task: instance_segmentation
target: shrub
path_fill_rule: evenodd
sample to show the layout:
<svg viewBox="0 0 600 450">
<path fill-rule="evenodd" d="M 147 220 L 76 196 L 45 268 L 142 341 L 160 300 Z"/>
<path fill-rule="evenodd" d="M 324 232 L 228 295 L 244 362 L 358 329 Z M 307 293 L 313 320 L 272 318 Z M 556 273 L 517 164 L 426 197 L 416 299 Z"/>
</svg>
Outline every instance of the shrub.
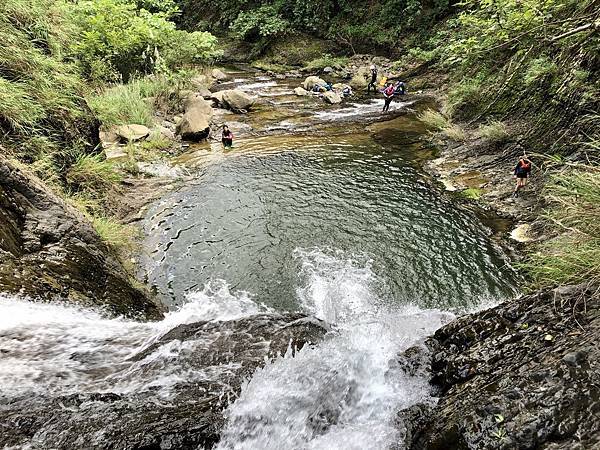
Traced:
<svg viewBox="0 0 600 450">
<path fill-rule="evenodd" d="M 169 13 L 161 12 L 153 13 L 143 9 L 139 9 L 135 3 L 129 0 L 85 0 L 74 3 L 64 1 L 63 11 L 75 25 L 76 32 L 69 47 L 72 55 L 78 62 L 87 76 L 94 80 L 127 80 L 136 74 L 152 73 L 158 70 L 172 69 L 182 64 L 198 63 L 205 62 L 218 54 L 216 50 L 216 40 L 211 34 L 200 32 L 189 33 L 176 29 L 174 23 L 168 20 Z"/>
<path fill-rule="evenodd" d="M 464 198 L 472 200 L 478 200 L 482 197 L 482 193 L 481 189 L 475 188 L 468 188 L 459 192 L 459 195 Z"/>
<path fill-rule="evenodd" d="M 478 134 L 489 141 L 495 143 L 501 143 L 507 140 L 509 135 L 508 130 L 505 124 L 499 121 L 492 121 L 485 125 L 481 125 L 478 130 Z"/>
<path fill-rule="evenodd" d="M 241 11 L 237 17 L 231 28 L 241 39 L 252 39 L 263 38 L 283 34 L 289 26 L 289 22 L 280 16 L 278 5 L 264 5 L 258 8 L 246 11 Z"/>
</svg>

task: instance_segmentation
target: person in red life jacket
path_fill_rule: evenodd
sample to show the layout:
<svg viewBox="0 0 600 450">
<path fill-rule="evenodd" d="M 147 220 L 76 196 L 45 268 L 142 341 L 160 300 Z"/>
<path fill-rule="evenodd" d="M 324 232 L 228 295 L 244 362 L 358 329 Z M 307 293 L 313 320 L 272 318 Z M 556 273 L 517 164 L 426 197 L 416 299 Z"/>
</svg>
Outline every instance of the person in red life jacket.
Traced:
<svg viewBox="0 0 600 450">
<path fill-rule="evenodd" d="M 233 143 L 233 135 L 231 131 L 229 129 L 227 125 L 223 125 L 222 138 L 222 143 L 224 148 L 231 148 Z"/>
<path fill-rule="evenodd" d="M 383 91 L 384 99 L 384 104 L 382 112 L 387 112 L 393 99 L 395 93 L 395 89 L 392 83 L 389 83 Z"/>
<path fill-rule="evenodd" d="M 518 197 L 518 191 L 526 185 L 528 176 L 531 171 L 532 164 L 530 160 L 526 156 L 522 156 L 519 160 L 514 170 L 514 177 L 516 180 L 516 185 L 515 189 L 513 193 L 513 197 Z"/>
</svg>

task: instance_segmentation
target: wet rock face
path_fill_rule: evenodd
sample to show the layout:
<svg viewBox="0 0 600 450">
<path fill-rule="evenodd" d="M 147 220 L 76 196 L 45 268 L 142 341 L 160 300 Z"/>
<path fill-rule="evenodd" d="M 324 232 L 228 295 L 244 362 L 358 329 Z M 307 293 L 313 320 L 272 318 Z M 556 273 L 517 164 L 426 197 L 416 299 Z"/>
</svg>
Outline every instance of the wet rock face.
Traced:
<svg viewBox="0 0 600 450">
<path fill-rule="evenodd" d="M 582 287 L 570 287 L 525 297 L 503 304 L 490 310 L 463 317 L 438 330 L 427 344 L 431 352 L 432 384 L 439 391 L 440 401 L 425 421 L 420 417 L 420 425 L 412 428 L 412 449 L 503 449 L 528 448 L 551 449 L 590 449 L 600 447 L 600 314 L 598 300 L 592 298 L 592 292 Z M 400 414 L 410 419 L 410 411 Z"/>
<path fill-rule="evenodd" d="M 187 449 L 210 448 L 218 441 L 220 430 L 224 422 L 222 411 L 239 393 L 242 383 L 269 358 L 285 353 L 290 347 L 300 349 L 305 345 L 319 341 L 328 330 L 323 323 L 296 313 L 281 314 L 265 314 L 224 322 L 200 322 L 176 327 L 150 346 L 130 358 L 131 366 L 123 371 L 121 376 L 150 381 L 166 367 L 177 365 L 177 373 L 183 374 L 178 381 L 165 391 L 159 384 L 152 388 L 117 393 L 107 392 L 98 393 L 90 392 L 50 397 L 31 395 L 5 401 L 0 395 L 0 446 L 23 446 L 28 444 L 35 448 L 69 449 L 74 448 L 163 449 Z M 200 377 L 186 375 L 194 372 L 205 374 Z"/>
<path fill-rule="evenodd" d="M 53 300 L 58 299 L 108 307 L 113 313 L 150 318 L 162 317 L 161 309 L 143 292 L 132 286 L 126 273 L 91 226 L 80 213 L 45 188 L 40 181 L 24 173 L 4 157 L 0 155 L 0 291 L 28 295 L 32 297 Z"/>
</svg>

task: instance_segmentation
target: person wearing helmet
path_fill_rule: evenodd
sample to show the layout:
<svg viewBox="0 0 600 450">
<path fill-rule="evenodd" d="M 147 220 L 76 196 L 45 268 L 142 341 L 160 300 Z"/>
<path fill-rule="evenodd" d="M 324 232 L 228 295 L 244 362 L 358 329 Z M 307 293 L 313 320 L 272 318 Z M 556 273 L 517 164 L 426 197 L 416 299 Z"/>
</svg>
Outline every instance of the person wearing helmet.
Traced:
<svg viewBox="0 0 600 450">
<path fill-rule="evenodd" d="M 373 93 L 377 92 L 376 82 L 377 80 L 378 72 L 377 67 L 373 63 L 370 67 L 370 74 L 371 78 L 369 83 L 367 87 L 367 93 L 370 93 L 371 87 L 373 88 Z"/>
</svg>

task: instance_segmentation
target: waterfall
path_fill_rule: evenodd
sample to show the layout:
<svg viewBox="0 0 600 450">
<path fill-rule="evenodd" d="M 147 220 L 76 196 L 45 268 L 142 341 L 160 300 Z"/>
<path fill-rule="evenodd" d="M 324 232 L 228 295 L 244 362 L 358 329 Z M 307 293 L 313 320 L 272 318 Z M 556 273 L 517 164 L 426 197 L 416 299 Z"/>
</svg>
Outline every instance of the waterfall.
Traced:
<svg viewBox="0 0 600 450">
<path fill-rule="evenodd" d="M 395 441 L 397 429 L 394 422 L 397 411 L 416 403 L 430 402 L 428 380 L 406 375 L 396 362 L 398 353 L 418 342 L 452 318 L 451 314 L 435 310 L 422 310 L 415 306 L 393 306 L 380 296 L 381 282 L 371 270 L 370 262 L 366 258 L 345 257 L 343 253 L 315 249 L 296 249 L 295 255 L 302 261 L 298 295 L 303 306 L 318 317 L 332 322 L 338 330 L 317 346 L 305 349 L 294 356 L 288 354 L 259 369 L 243 388 L 240 397 L 226 411 L 227 423 L 218 449 L 272 449 L 291 448 L 314 449 L 384 449 Z"/>
</svg>

